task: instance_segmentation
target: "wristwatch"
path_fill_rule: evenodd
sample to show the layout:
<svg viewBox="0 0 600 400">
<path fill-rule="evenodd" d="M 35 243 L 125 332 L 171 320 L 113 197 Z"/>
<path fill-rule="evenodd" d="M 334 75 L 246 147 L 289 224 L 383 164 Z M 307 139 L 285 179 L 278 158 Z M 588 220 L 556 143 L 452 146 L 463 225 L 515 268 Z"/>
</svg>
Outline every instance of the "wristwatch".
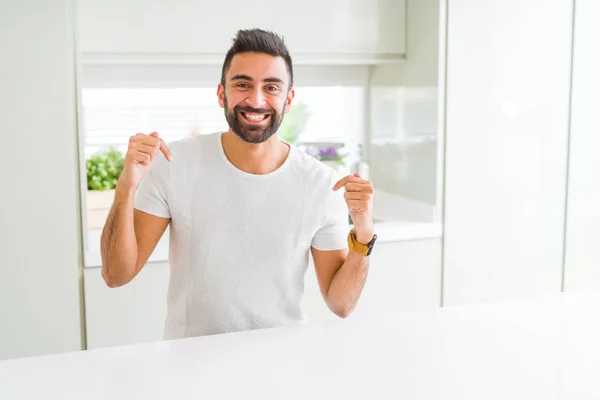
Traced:
<svg viewBox="0 0 600 400">
<path fill-rule="evenodd" d="M 377 235 L 375 234 L 369 243 L 365 245 L 359 242 L 356 238 L 355 228 L 350 230 L 348 237 L 348 245 L 350 250 L 353 250 L 364 256 L 369 256 L 371 253 L 377 238 Z"/>
</svg>

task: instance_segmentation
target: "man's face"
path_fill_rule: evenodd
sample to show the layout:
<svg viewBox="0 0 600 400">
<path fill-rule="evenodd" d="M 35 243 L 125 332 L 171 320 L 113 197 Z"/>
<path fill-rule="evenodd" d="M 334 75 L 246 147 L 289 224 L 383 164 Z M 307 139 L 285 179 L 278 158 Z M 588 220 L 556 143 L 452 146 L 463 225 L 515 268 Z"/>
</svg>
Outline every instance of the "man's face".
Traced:
<svg viewBox="0 0 600 400">
<path fill-rule="evenodd" d="M 275 134 L 283 119 L 284 114 L 289 112 L 294 93 L 293 89 L 288 91 L 290 78 L 285 62 L 282 58 L 259 53 L 242 53 L 234 56 L 225 79 L 225 88 L 220 83 L 217 92 L 220 105 L 225 111 L 226 119 L 232 131 L 245 141 L 251 143 L 262 143 Z"/>
</svg>

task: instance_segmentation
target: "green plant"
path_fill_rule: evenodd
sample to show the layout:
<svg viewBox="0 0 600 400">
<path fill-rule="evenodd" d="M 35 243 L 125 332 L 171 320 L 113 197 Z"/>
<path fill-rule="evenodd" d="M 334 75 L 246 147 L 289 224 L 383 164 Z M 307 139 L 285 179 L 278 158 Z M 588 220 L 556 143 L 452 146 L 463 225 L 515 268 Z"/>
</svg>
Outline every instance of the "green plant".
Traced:
<svg viewBox="0 0 600 400">
<path fill-rule="evenodd" d="M 111 146 L 94 154 L 86 160 L 87 182 L 88 190 L 110 190 L 115 188 L 117 180 L 122 172 L 124 164 L 124 158 L 121 152 L 114 147 Z"/>
<path fill-rule="evenodd" d="M 311 113 L 307 104 L 301 101 L 294 104 L 293 102 L 289 113 L 285 115 L 282 123 L 277 133 L 279 138 L 284 141 L 292 144 L 296 142 L 299 136 L 304 129 L 312 113 Z"/>
</svg>

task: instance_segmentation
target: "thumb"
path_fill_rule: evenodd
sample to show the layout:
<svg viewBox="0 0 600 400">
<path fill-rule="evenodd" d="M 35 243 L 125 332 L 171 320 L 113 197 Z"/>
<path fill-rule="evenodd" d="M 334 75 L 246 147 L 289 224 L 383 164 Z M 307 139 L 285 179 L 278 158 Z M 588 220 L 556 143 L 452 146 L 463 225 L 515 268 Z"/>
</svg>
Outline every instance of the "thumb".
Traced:
<svg viewBox="0 0 600 400">
<path fill-rule="evenodd" d="M 362 177 L 360 175 L 357 171 L 355 174 L 354 172 L 354 176 L 360 178 Z"/>
<path fill-rule="evenodd" d="M 158 132 L 153 132 L 148 135 L 156 138 L 160 137 L 159 136 Z"/>
</svg>

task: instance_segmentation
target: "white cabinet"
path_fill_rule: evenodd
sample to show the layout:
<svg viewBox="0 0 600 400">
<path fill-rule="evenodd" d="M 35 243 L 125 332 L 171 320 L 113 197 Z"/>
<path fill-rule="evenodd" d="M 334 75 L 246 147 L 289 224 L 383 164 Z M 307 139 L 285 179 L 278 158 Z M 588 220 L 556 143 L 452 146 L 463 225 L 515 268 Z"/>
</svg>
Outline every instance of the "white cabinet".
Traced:
<svg viewBox="0 0 600 400">
<path fill-rule="evenodd" d="M 430 309 L 439 307 L 441 292 L 441 239 L 428 239 L 422 240 L 395 242 L 377 244 L 371 257 L 370 268 L 368 278 L 357 306 L 350 318 L 356 317 L 360 318 L 378 316 L 402 310 Z M 326 306 L 320 294 L 312 262 L 306 276 L 305 295 L 303 299 L 303 307 L 311 322 L 318 322 L 338 319 Z"/>
<path fill-rule="evenodd" d="M 0 65 L 0 108 L 3 144 L 6 150 L 0 159 L 2 182 L 0 201 L 0 256 L 0 360 L 12 358 L 80 350 L 82 341 L 80 304 L 78 194 L 76 149 L 77 135 L 75 104 L 73 2 L 69 0 L 37 1 L 2 0 L 0 4 L 0 47 L 2 54 Z"/>
<path fill-rule="evenodd" d="M 236 0 L 226 2 L 178 0 L 78 0 L 79 32 L 79 45 L 85 56 L 168 56 L 185 58 L 194 55 L 201 57 L 212 57 L 220 61 L 232 42 L 233 37 L 238 29 L 257 28 L 272 30 L 284 36 L 291 53 L 302 61 L 303 57 L 316 57 L 320 60 L 339 57 L 372 59 L 380 57 L 399 58 L 405 51 L 405 0 L 307 0 L 303 1 L 257 0 L 250 4 Z"/>
<path fill-rule="evenodd" d="M 440 307 L 441 297 L 441 265 L 442 243 L 441 239 L 428 239 L 391 243 L 382 243 L 372 255 L 368 280 L 358 305 L 353 315 L 357 317 L 367 317 L 383 315 L 403 310 L 434 309 Z"/>
<path fill-rule="evenodd" d="M 448 4 L 447 99 L 444 258 L 444 305 L 483 301 L 557 291 L 561 289 L 568 141 L 569 97 L 573 0 L 479 0 L 450 0 Z"/>
<path fill-rule="evenodd" d="M 133 281 L 123 287 L 111 289 L 106 286 L 101 277 L 99 268 L 88 268 L 84 269 L 87 339 L 88 349 L 161 340 L 166 312 L 166 303 L 169 271 L 167 263 L 154 263 L 147 265 Z M 440 302 L 441 268 L 441 239 L 436 239 L 385 243 L 378 244 L 372 256 L 369 276 L 358 306 L 350 318 L 354 316 L 358 318 L 375 316 L 401 310 L 412 309 L 437 308 Z M 316 323 L 338 318 L 326 306 L 320 294 L 312 262 L 306 274 L 305 293 L 301 304 L 310 321 Z"/>
<path fill-rule="evenodd" d="M 84 268 L 87 349 L 119 345 L 157 341 L 162 339 L 164 323 L 167 309 L 166 305 L 169 273 L 168 263 L 153 263 L 145 266 L 135 279 L 125 286 L 114 288 L 107 287 L 101 276 L 101 268 Z"/>
<path fill-rule="evenodd" d="M 571 122 L 569 165 L 568 200 L 565 269 L 565 290 L 569 291 L 583 288 L 600 287 L 600 118 L 598 113 L 600 86 L 600 55 L 598 51 L 598 39 L 600 35 L 600 3 L 596 0 L 577 0 L 575 20 L 575 33 Z"/>
</svg>

